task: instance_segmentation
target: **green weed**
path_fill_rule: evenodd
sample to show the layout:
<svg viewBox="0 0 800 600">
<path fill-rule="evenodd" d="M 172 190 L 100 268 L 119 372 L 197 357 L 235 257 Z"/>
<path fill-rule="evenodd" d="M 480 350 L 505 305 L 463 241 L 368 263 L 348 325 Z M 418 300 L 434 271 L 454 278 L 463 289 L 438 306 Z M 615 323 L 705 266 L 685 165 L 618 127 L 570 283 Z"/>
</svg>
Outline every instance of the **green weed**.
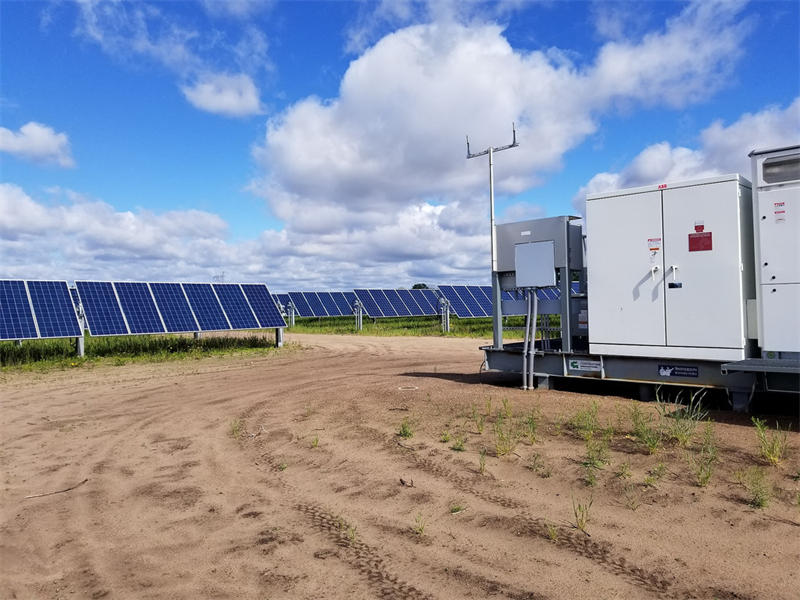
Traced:
<svg viewBox="0 0 800 600">
<path fill-rule="evenodd" d="M 409 422 L 408 418 L 404 418 L 401 424 L 397 433 L 398 436 L 405 439 L 411 438 L 414 435 L 411 423 Z"/>
<path fill-rule="evenodd" d="M 545 525 L 546 529 L 546 533 L 549 540 L 555 543 L 558 541 L 558 530 L 556 526 L 548 521 Z"/>
<path fill-rule="evenodd" d="M 536 436 L 538 428 L 539 417 L 535 409 L 532 409 L 523 419 L 523 430 L 528 441 L 532 446 L 536 441 Z"/>
<path fill-rule="evenodd" d="M 767 506 L 772 496 L 772 488 L 767 479 L 766 472 L 761 467 L 751 467 L 745 471 L 737 473 L 737 477 L 749 495 L 749 504 L 754 507 L 759 508 L 763 508 Z"/>
<path fill-rule="evenodd" d="M 235 418 L 230 422 L 229 431 L 230 435 L 235 439 L 240 439 L 244 432 L 244 422 L 239 418 Z"/>
<path fill-rule="evenodd" d="M 457 514 L 462 512 L 466 510 L 466 506 L 461 504 L 452 504 L 449 509 L 450 510 L 450 514 Z"/>
<path fill-rule="evenodd" d="M 780 430 L 780 426 L 776 421 L 776 431 L 770 435 L 769 429 L 765 421 L 752 416 L 752 421 L 756 428 L 756 432 L 760 447 L 762 457 L 766 459 L 771 465 L 776 465 L 780 463 L 785 456 L 788 444 L 788 430 Z"/>
<path fill-rule="evenodd" d="M 593 498 L 591 495 L 586 502 L 576 502 L 573 496 L 572 500 L 572 504 L 575 521 L 575 527 L 586 534 L 586 527 L 590 520 L 590 510 L 593 503 Z"/>
<path fill-rule="evenodd" d="M 646 446 L 650 454 L 655 454 L 662 446 L 663 433 L 659 423 L 655 422 L 652 414 L 645 415 L 638 405 L 633 405 L 630 410 L 630 416 L 633 427 L 633 435 L 639 442 Z"/>
<path fill-rule="evenodd" d="M 318 436 L 314 436 L 312 439 L 310 446 L 312 449 L 316 449 L 319 445 L 319 438 Z"/>
<path fill-rule="evenodd" d="M 465 441 L 466 441 L 465 437 L 460 435 L 454 438 L 453 443 L 450 447 L 452 450 L 460 452 L 465 450 Z"/>
<path fill-rule="evenodd" d="M 420 536 L 424 535 L 426 525 L 426 521 L 422 513 L 418 513 L 415 518 L 415 523 L 412 527 L 412 531 L 416 534 Z"/>
<path fill-rule="evenodd" d="M 512 410 L 510 401 L 506 397 L 501 400 L 503 406 L 502 411 L 506 419 L 511 419 L 512 415 Z"/>
<path fill-rule="evenodd" d="M 623 462 L 619 467 L 616 473 L 616 476 L 621 479 L 628 479 L 632 477 L 632 474 L 629 462 Z"/>
<path fill-rule="evenodd" d="M 482 448 L 479 454 L 479 472 L 482 476 L 485 472 L 486 464 L 486 457 L 487 453 L 486 448 Z"/>
<path fill-rule="evenodd" d="M 718 454 L 713 424 L 711 421 L 706 421 L 703 432 L 703 439 L 700 450 L 696 455 L 688 455 L 688 461 L 689 467 L 693 474 L 697 485 L 701 487 L 706 487 L 710 481 L 718 458 Z"/>
<path fill-rule="evenodd" d="M 451 438 L 451 434 L 446 430 L 441 433 L 440 440 L 440 442 L 445 443 L 449 442 Z"/>
<path fill-rule="evenodd" d="M 699 423 L 706 418 L 708 412 L 702 408 L 701 402 L 707 390 L 701 389 L 689 394 L 689 401 L 685 406 L 680 403 L 684 390 L 678 391 L 674 404 L 661 400 L 661 387 L 656 388 L 656 407 L 665 425 L 664 435 L 669 439 L 673 440 L 681 447 L 686 447 L 691 440 Z"/>
<path fill-rule="evenodd" d="M 589 406 L 577 412 L 569 421 L 569 425 L 572 430 L 585 439 L 593 435 L 595 431 L 599 428 L 598 414 L 599 408 L 597 401 L 592 401 Z"/>
<path fill-rule="evenodd" d="M 516 447 L 518 439 L 518 434 L 512 420 L 504 417 L 502 412 L 498 412 L 494 426 L 495 438 L 495 445 L 496 453 L 498 457 L 504 456 L 513 452 Z"/>
</svg>

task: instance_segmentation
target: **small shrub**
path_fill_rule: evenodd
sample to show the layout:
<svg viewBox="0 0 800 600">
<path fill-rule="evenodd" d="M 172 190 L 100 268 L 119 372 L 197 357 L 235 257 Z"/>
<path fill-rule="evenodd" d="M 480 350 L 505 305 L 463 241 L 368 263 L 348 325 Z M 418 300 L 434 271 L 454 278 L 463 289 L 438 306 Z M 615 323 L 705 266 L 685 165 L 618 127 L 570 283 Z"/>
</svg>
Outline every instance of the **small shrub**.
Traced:
<svg viewBox="0 0 800 600">
<path fill-rule="evenodd" d="M 230 421 L 229 433 L 233 438 L 238 439 L 243 435 L 244 431 L 244 423 L 241 419 L 237 418 Z"/>
<path fill-rule="evenodd" d="M 706 487 L 710 481 L 718 458 L 718 454 L 714 432 L 713 424 L 711 421 L 707 421 L 704 427 L 702 444 L 699 452 L 695 455 L 688 455 L 688 461 L 689 467 L 693 474 L 697 485 L 701 487 Z"/>
<path fill-rule="evenodd" d="M 461 504 L 454 504 L 450 506 L 450 514 L 457 514 L 466 510 L 466 506 Z"/>
<path fill-rule="evenodd" d="M 464 436 L 458 436 L 454 438 L 453 443 L 450 447 L 452 450 L 460 452 L 465 450 L 465 441 L 466 441 Z"/>
<path fill-rule="evenodd" d="M 404 418 L 398 430 L 397 435 L 402 438 L 407 439 L 413 437 L 413 430 L 411 425 L 408 419 Z"/>
<path fill-rule="evenodd" d="M 674 404 L 661 400 L 660 386 L 656 391 L 656 407 L 665 425 L 665 436 L 669 439 L 673 440 L 681 447 L 686 447 L 693 437 L 698 424 L 705 419 L 708 413 L 702 407 L 701 401 L 706 392 L 705 388 L 690 394 L 688 404 L 684 406 L 680 404 L 681 397 L 683 390 L 679 391 Z"/>
<path fill-rule="evenodd" d="M 588 501 L 582 503 L 580 502 L 576 503 L 574 497 L 572 499 L 573 512 L 575 519 L 575 527 L 586 534 L 586 527 L 590 520 L 590 510 L 593 503 L 593 497 L 590 496 Z"/>
<path fill-rule="evenodd" d="M 494 425 L 496 453 L 498 457 L 504 456 L 513 452 L 516 446 L 518 438 L 518 434 L 511 419 L 504 418 L 503 413 L 499 411 Z"/>
<path fill-rule="evenodd" d="M 451 434 L 446 430 L 445 430 L 441 433 L 440 440 L 442 443 L 446 443 L 450 441 L 451 438 Z"/>
<path fill-rule="evenodd" d="M 285 463 L 280 463 L 278 466 L 279 471 L 284 471 L 286 470 L 288 466 L 287 463 L 283 462 Z"/>
<path fill-rule="evenodd" d="M 585 461 L 583 462 L 584 466 L 595 468 L 601 468 L 609 462 L 609 444 L 607 438 L 595 438 L 592 433 L 585 439 L 586 449 Z"/>
<path fill-rule="evenodd" d="M 523 419 L 523 427 L 524 433 L 528 441 L 532 446 L 536 441 L 536 436 L 538 428 L 538 423 L 539 419 L 536 410 L 532 409 Z"/>
<path fill-rule="evenodd" d="M 646 416 L 638 406 L 634 405 L 630 411 L 630 415 L 633 427 L 633 435 L 639 442 L 646 446 L 650 454 L 654 454 L 661 448 L 663 434 L 660 425 L 654 422 L 654 418 L 652 414 Z"/>
<path fill-rule="evenodd" d="M 569 425 L 572 430 L 585 439 L 593 435 L 595 431 L 599 428 L 598 414 L 599 408 L 597 401 L 593 401 L 588 407 L 577 412 L 569 421 Z"/>
<path fill-rule="evenodd" d="M 422 536 L 424 533 L 426 525 L 426 521 L 422 513 L 418 513 L 415 518 L 415 523 L 412 529 L 415 534 Z"/>
<path fill-rule="evenodd" d="M 769 429 L 765 421 L 752 416 L 752 421 L 756 428 L 756 432 L 759 443 L 762 456 L 772 465 L 776 465 L 780 463 L 785 456 L 788 444 L 788 430 L 780 430 L 780 426 L 776 421 L 776 431 L 770 435 Z"/>
<path fill-rule="evenodd" d="M 762 468 L 756 467 L 752 467 L 743 472 L 739 472 L 737 477 L 749 494 L 749 504 L 754 507 L 759 508 L 763 508 L 767 506 L 772 496 L 772 489 L 766 477 L 766 473 Z"/>
</svg>

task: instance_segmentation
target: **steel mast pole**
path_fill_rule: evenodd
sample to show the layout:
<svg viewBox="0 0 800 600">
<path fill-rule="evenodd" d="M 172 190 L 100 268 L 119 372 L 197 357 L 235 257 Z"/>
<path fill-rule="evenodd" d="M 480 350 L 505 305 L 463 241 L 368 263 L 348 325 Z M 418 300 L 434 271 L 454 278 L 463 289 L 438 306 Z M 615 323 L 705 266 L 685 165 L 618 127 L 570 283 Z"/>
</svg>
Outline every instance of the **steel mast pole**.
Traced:
<svg viewBox="0 0 800 600">
<path fill-rule="evenodd" d="M 512 122 L 512 144 L 495 148 L 490 146 L 487 150 L 473 154 L 470 152 L 468 135 L 467 139 L 467 159 L 474 158 L 488 153 L 489 171 L 489 197 L 491 257 L 492 304 L 493 336 L 493 349 L 502 351 L 503 345 L 502 312 L 501 307 L 502 298 L 498 268 L 497 255 L 494 191 L 493 158 L 493 153 L 518 146 L 514 124 Z"/>
</svg>

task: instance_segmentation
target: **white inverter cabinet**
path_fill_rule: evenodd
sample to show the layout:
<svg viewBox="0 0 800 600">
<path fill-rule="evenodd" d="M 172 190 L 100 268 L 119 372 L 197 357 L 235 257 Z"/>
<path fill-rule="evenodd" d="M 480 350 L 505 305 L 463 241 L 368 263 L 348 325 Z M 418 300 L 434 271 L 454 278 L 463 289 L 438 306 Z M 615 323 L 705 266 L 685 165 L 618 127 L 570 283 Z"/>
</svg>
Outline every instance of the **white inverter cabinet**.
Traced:
<svg viewBox="0 0 800 600">
<path fill-rule="evenodd" d="M 589 347 L 590 354 L 717 361 L 741 360 L 750 357 L 752 344 L 748 342 L 748 301 L 756 299 L 754 266 L 751 187 L 747 180 L 737 174 L 685 182 L 656 185 L 587 196 L 586 210 Z M 750 323 L 749 332 L 756 332 L 755 323 Z"/>
</svg>

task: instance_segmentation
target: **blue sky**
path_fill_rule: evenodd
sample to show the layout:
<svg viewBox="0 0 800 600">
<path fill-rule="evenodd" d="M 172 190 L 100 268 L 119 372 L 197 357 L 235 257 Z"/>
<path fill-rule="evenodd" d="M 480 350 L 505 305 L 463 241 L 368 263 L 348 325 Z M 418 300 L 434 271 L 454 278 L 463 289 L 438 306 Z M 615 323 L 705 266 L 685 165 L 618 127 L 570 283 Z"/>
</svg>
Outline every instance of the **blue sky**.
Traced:
<svg viewBox="0 0 800 600">
<path fill-rule="evenodd" d="M 205 2 L 0 2 L 0 277 L 205 280 L 224 272 L 227 280 L 266 281 L 276 290 L 488 282 L 487 163 L 465 160 L 464 134 L 469 134 L 475 150 L 510 142 L 512 120 L 517 123 L 520 147 L 496 156 L 499 221 L 580 213 L 586 192 L 735 171 L 750 177 L 746 155 L 750 148 L 800 142 L 800 19 L 798 2 L 405 2 L 274 2 L 209 0 Z"/>
</svg>

